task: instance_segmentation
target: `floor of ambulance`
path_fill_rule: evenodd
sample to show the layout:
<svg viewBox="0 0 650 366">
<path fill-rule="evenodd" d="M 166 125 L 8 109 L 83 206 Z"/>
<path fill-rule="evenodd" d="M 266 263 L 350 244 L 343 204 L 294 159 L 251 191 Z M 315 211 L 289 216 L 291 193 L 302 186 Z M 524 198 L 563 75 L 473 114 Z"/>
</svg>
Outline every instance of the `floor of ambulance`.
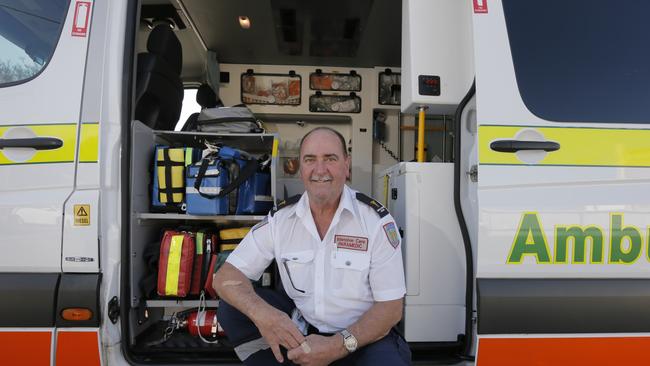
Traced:
<svg viewBox="0 0 650 366">
<path fill-rule="evenodd" d="M 160 322 L 139 336 L 135 346 L 132 350 L 139 361 L 156 363 L 165 361 L 182 359 L 184 363 L 200 363 L 240 365 L 232 348 L 225 338 L 220 338 L 216 344 L 205 343 L 198 338 L 183 332 L 175 332 L 166 342 L 160 342 L 168 322 Z M 421 350 L 413 350 L 413 365 L 439 365 L 462 366 L 473 366 L 474 362 L 461 360 L 453 354 L 458 350 L 442 352 L 438 349 L 438 356 L 432 360 L 431 351 Z"/>
</svg>

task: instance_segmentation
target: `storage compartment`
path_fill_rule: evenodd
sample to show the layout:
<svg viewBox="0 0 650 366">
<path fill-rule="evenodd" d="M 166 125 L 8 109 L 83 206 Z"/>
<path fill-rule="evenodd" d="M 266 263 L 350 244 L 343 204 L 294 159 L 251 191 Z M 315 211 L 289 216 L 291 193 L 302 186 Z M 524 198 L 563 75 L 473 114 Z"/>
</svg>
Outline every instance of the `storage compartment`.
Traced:
<svg viewBox="0 0 650 366">
<path fill-rule="evenodd" d="M 393 216 L 403 238 L 402 247 L 405 264 L 406 290 L 403 326 L 405 339 L 409 342 L 421 342 L 454 343 L 464 331 L 465 293 L 465 271 L 464 252 L 461 232 L 455 222 L 453 195 L 453 163 L 399 163 L 381 173 L 382 184 L 386 184 L 386 205 Z"/>
<path fill-rule="evenodd" d="M 270 157 L 270 180 L 273 206 L 275 202 L 277 153 L 278 139 L 276 134 L 218 134 L 201 132 L 197 133 L 153 130 L 138 121 L 134 121 L 132 125 L 130 180 L 130 223 L 129 242 L 130 262 L 126 263 L 129 275 L 127 283 L 129 294 L 128 308 L 129 346 L 137 360 L 143 362 L 217 362 L 236 361 L 237 357 L 224 336 L 216 337 L 217 343 L 208 343 L 189 333 L 191 324 L 187 322 L 188 311 L 195 308 L 216 309 L 220 301 L 206 294 L 203 298 L 193 292 L 184 297 L 161 296 L 150 286 L 157 286 L 156 266 L 151 257 L 159 248 L 164 230 L 195 232 L 199 229 L 209 228 L 217 234 L 220 229 L 250 227 L 264 218 L 266 214 L 242 215 L 227 214 L 223 215 L 200 216 L 176 212 L 152 212 L 152 192 L 155 146 L 189 147 L 203 149 L 206 141 L 213 145 L 220 144 L 244 151 L 255 159 L 266 155 Z M 275 285 L 269 279 L 272 275 L 264 277 L 264 285 Z M 232 249 L 232 240 L 225 240 L 230 246 L 222 250 Z M 214 341 L 215 337 L 203 337 L 208 341 Z"/>
</svg>

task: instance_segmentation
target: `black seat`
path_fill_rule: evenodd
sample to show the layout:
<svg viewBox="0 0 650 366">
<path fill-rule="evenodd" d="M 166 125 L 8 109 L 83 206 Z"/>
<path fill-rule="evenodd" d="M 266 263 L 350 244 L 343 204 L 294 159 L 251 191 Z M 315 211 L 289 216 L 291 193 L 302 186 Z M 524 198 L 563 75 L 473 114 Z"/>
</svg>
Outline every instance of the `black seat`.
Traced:
<svg viewBox="0 0 650 366">
<path fill-rule="evenodd" d="M 200 105 L 201 109 L 220 107 L 224 105 L 217 97 L 215 93 L 211 87 L 207 84 L 202 84 L 198 89 L 196 95 L 196 102 Z M 197 112 L 190 115 L 183 126 L 182 131 L 195 131 L 197 128 L 197 120 L 200 113 Z"/>
<path fill-rule="evenodd" d="M 169 26 L 159 25 L 152 30 L 147 41 L 147 52 L 138 54 L 137 65 L 135 108 L 135 119 L 139 120 L 154 129 L 172 131 L 179 118 L 182 106 L 183 94 L 183 87 L 180 77 L 182 66 L 182 51 L 180 42 Z"/>
</svg>

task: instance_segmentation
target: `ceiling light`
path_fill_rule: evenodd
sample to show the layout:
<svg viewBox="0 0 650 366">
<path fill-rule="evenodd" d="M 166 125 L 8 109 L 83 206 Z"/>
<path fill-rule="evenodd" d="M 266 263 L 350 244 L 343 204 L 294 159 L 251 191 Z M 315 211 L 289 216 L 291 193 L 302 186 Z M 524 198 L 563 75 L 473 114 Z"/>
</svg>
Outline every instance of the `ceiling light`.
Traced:
<svg viewBox="0 0 650 366">
<path fill-rule="evenodd" d="M 251 23 L 250 19 L 246 16 L 239 16 L 238 19 L 240 25 L 242 29 L 249 29 L 251 25 Z"/>
</svg>

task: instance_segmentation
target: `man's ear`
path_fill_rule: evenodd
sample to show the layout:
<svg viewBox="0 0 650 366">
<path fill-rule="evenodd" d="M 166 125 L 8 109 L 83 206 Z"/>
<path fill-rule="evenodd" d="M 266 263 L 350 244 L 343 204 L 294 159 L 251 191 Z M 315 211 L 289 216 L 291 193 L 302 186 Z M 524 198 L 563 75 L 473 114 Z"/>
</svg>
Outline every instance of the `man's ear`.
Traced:
<svg viewBox="0 0 650 366">
<path fill-rule="evenodd" d="M 351 175 L 351 157 L 350 155 L 346 155 L 345 159 L 346 165 L 346 179 L 349 180 Z"/>
</svg>

